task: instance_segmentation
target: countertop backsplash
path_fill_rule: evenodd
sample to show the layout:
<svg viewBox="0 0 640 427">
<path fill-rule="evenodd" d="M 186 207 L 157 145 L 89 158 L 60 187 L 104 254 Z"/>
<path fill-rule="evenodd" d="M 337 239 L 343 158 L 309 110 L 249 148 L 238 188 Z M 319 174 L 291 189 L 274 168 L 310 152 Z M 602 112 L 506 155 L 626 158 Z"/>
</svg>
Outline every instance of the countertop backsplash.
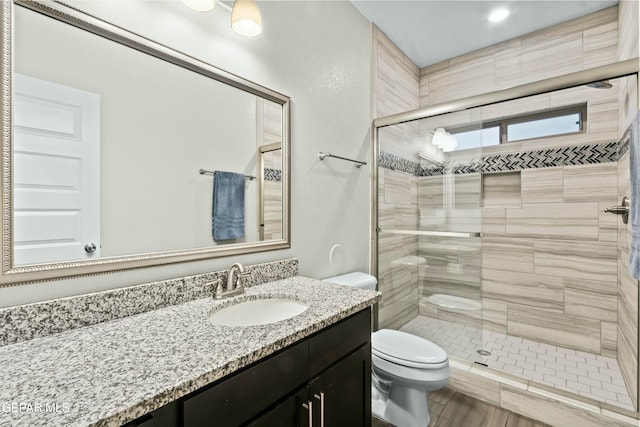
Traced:
<svg viewBox="0 0 640 427">
<path fill-rule="evenodd" d="M 42 302 L 0 309 L 0 346 L 6 345 L 86 326 L 130 316 L 198 299 L 212 296 L 213 292 L 211 284 L 215 279 L 226 277 L 226 269 L 213 272 L 116 289 Z M 246 266 L 245 271 L 250 274 L 245 286 L 249 287 L 264 283 L 296 276 L 298 272 L 298 258 L 277 261 Z"/>
</svg>

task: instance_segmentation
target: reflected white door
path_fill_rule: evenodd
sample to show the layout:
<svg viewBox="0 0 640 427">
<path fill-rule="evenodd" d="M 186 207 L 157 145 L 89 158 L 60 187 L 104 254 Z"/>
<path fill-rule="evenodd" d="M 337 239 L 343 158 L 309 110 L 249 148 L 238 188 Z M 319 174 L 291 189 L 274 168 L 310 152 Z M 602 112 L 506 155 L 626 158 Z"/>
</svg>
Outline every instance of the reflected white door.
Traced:
<svg viewBox="0 0 640 427">
<path fill-rule="evenodd" d="M 14 98 L 14 264 L 19 265 L 83 259 L 100 255 L 100 95 L 22 75 L 15 74 Z M 85 250 L 85 246 L 94 244 L 95 251 Z"/>
</svg>

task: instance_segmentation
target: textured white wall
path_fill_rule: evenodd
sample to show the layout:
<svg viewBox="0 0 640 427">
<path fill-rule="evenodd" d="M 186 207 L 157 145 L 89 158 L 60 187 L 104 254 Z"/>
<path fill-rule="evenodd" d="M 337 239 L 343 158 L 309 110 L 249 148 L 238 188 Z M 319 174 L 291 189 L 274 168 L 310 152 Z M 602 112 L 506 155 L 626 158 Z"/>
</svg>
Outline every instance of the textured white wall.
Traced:
<svg viewBox="0 0 640 427">
<path fill-rule="evenodd" d="M 320 162 L 317 157 L 318 151 L 329 151 L 344 156 L 369 160 L 370 100 L 370 24 L 347 1 L 259 2 L 264 24 L 263 34 L 253 39 L 239 37 L 230 30 L 230 14 L 219 7 L 209 13 L 199 13 L 185 8 L 180 1 L 119 1 L 115 2 L 80 2 L 75 5 L 104 19 L 291 97 L 292 157 L 291 199 L 292 203 L 292 249 L 151 268 L 0 289 L 0 306 L 7 306 L 199 273 L 229 267 L 234 261 L 249 264 L 296 256 L 300 259 L 300 274 L 319 278 L 353 270 L 368 271 L 369 209 L 369 165 L 358 169 L 352 164 L 333 159 Z M 339 266 L 331 266 L 328 253 L 334 244 L 341 244 L 345 254 Z"/>
</svg>

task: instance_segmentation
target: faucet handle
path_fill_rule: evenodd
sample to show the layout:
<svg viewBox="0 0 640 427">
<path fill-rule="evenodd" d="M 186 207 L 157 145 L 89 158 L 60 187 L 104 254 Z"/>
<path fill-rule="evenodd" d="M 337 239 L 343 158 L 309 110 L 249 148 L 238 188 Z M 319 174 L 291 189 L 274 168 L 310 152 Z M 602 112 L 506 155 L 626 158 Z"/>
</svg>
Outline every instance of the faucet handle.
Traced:
<svg viewBox="0 0 640 427">
<path fill-rule="evenodd" d="M 213 296 L 214 298 L 218 299 L 222 298 L 223 290 L 223 282 L 222 278 L 219 278 L 212 282 L 213 288 Z"/>
</svg>

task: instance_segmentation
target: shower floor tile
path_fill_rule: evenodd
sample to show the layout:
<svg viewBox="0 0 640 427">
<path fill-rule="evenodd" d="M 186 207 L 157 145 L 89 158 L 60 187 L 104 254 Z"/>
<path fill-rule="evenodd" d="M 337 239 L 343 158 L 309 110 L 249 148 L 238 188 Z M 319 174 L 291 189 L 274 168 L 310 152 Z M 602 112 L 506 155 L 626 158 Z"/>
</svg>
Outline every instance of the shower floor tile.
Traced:
<svg viewBox="0 0 640 427">
<path fill-rule="evenodd" d="M 634 411 L 634 409 L 626 388 L 616 359 L 590 353 L 569 349 L 472 327 L 445 321 L 425 316 L 418 316 L 399 329 L 425 338 L 442 347 L 448 354 L 464 360 L 486 364 L 490 368 L 497 369 L 582 396 Z M 478 354 L 479 349 L 490 354 Z"/>
</svg>

